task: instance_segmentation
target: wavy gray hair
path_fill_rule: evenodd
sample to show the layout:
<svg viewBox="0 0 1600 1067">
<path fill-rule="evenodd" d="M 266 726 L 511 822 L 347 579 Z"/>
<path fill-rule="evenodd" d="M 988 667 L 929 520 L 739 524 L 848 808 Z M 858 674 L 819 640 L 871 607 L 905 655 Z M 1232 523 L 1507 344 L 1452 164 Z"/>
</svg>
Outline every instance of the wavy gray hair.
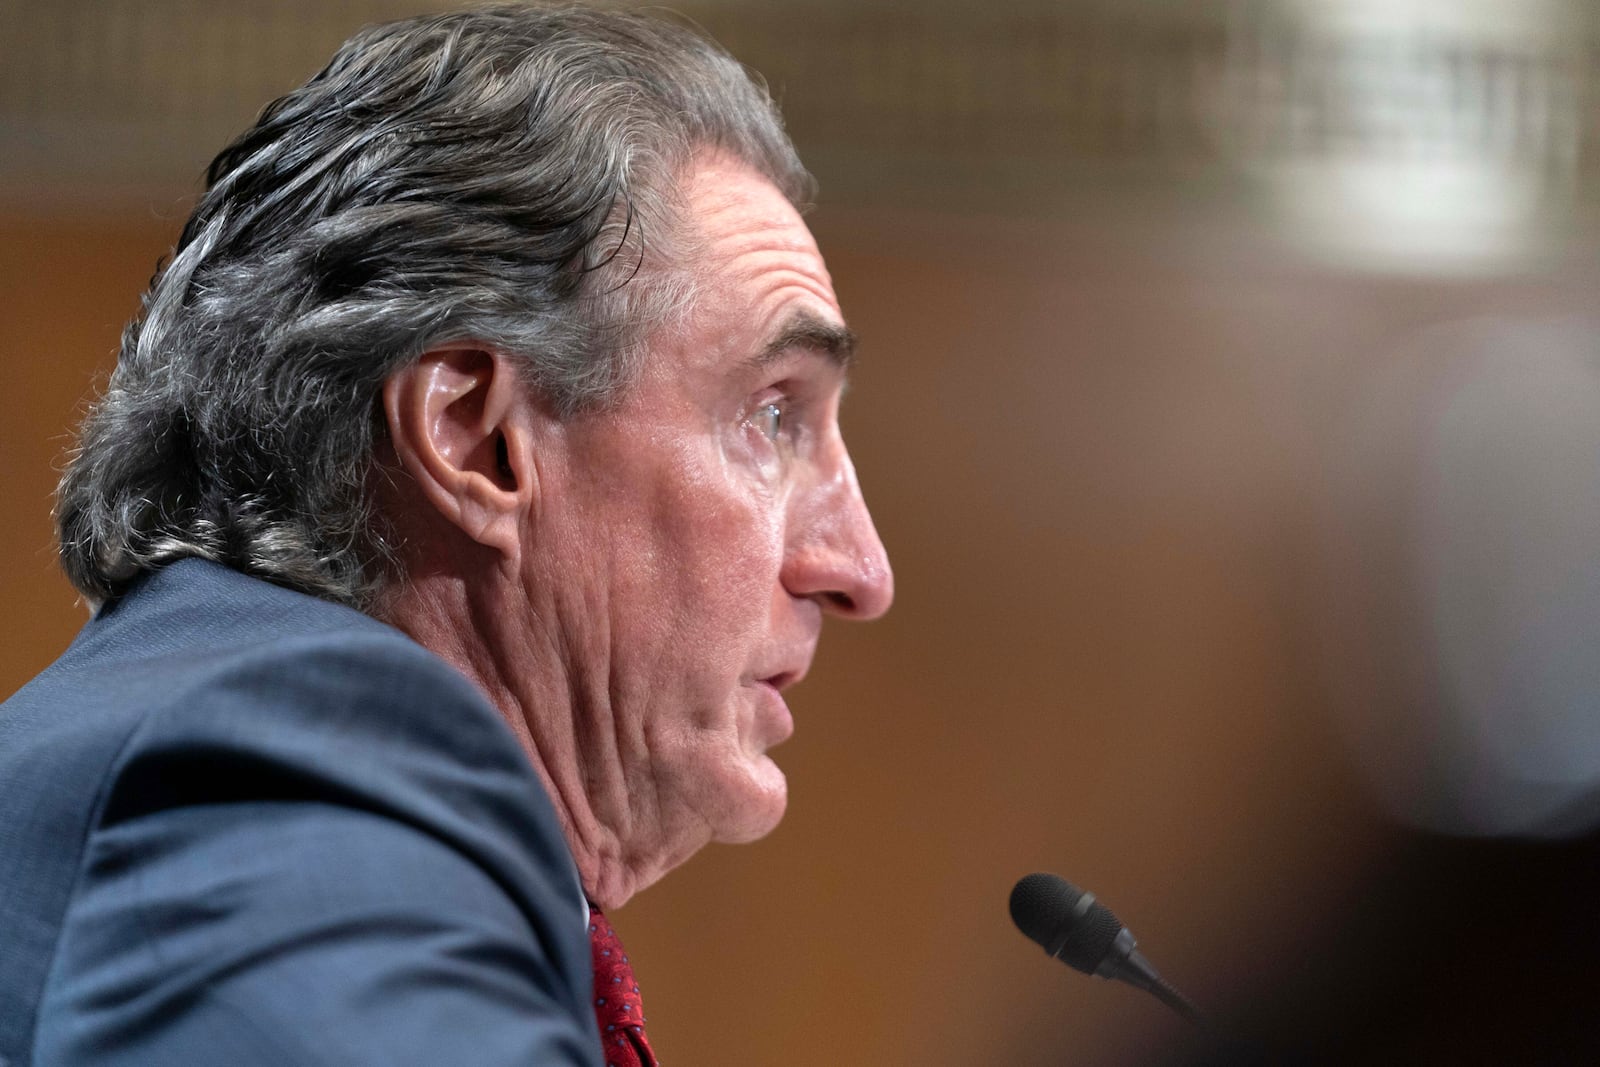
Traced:
<svg viewBox="0 0 1600 1067">
<path fill-rule="evenodd" d="M 208 558 L 315 595 L 367 609 L 393 575 L 393 554 L 372 494 L 374 445 L 385 430 L 377 400 L 383 380 L 433 346 L 468 339 L 523 357 L 528 383 L 564 415 L 608 404 L 635 378 L 644 335 L 682 310 L 688 295 L 675 281 L 676 179 L 699 149 L 727 151 L 766 176 L 799 207 L 812 188 L 764 88 L 719 47 L 685 26 L 635 13 L 577 8 L 498 7 L 369 27 L 347 42 L 320 75 L 267 107 L 258 121 L 211 163 L 205 193 L 123 337 L 117 368 L 86 419 L 58 491 L 56 515 L 62 566 L 91 603 L 120 594 L 137 576 L 186 555 Z"/>
</svg>

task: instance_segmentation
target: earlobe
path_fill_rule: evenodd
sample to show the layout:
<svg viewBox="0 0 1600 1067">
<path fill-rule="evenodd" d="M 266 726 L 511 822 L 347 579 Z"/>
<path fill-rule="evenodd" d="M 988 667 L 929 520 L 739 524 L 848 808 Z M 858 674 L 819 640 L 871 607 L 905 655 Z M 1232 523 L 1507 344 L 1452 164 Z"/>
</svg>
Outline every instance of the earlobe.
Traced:
<svg viewBox="0 0 1600 1067">
<path fill-rule="evenodd" d="M 433 509 L 472 540 L 513 558 L 520 550 L 522 525 L 534 515 L 538 480 L 531 460 L 528 394 L 510 357 L 466 344 L 430 350 L 409 366 L 394 373 L 383 385 L 382 400 L 391 441 L 397 458 Z"/>
</svg>

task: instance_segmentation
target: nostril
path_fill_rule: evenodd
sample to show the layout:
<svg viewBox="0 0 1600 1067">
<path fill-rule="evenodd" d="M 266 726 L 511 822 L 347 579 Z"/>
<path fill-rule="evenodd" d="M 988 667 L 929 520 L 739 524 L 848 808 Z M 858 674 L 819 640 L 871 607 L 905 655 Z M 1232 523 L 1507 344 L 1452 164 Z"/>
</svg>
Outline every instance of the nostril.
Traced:
<svg viewBox="0 0 1600 1067">
<path fill-rule="evenodd" d="M 828 606 L 841 613 L 850 614 L 855 613 L 856 605 L 854 599 L 844 592 L 832 591 L 823 594 Z"/>
</svg>

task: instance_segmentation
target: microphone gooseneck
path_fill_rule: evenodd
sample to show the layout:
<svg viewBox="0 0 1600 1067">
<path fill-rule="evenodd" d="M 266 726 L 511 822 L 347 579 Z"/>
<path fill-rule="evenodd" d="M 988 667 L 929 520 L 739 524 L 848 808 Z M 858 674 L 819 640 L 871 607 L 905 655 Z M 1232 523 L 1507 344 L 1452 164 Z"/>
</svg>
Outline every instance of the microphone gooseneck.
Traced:
<svg viewBox="0 0 1600 1067">
<path fill-rule="evenodd" d="M 1134 936 L 1093 894 L 1079 889 L 1054 874 L 1035 873 L 1018 880 L 1010 896 L 1010 915 L 1020 931 L 1054 957 L 1083 973 L 1126 983 L 1146 991 L 1202 1029 L 1210 1029 L 1200 1011 L 1157 973 L 1137 948 Z"/>
</svg>

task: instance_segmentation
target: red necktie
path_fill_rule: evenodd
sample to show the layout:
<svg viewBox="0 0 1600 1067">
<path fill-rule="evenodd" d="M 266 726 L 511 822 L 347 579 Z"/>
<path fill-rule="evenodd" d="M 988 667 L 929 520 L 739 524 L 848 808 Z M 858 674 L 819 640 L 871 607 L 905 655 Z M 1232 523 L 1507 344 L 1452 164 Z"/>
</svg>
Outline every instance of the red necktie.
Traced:
<svg viewBox="0 0 1600 1067">
<path fill-rule="evenodd" d="M 607 1067 L 657 1067 L 657 1061 L 644 1034 L 641 996 L 629 960 L 609 922 L 598 908 L 591 905 L 589 927 L 595 984 L 594 997 L 596 1016 Z"/>
</svg>

